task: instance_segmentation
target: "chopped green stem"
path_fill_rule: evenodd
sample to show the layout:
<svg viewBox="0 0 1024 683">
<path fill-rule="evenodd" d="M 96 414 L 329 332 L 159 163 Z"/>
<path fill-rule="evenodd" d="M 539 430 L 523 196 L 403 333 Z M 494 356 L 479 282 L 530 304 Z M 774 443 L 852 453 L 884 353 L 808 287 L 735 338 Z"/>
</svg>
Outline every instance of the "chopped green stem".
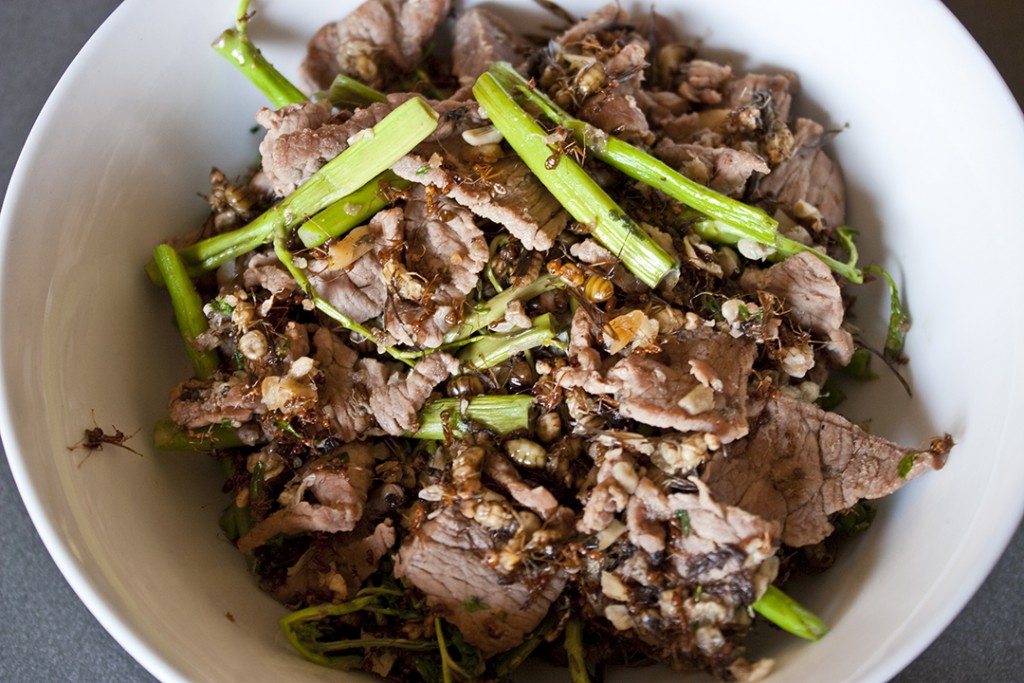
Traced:
<svg viewBox="0 0 1024 683">
<path fill-rule="evenodd" d="M 706 215 L 735 225 L 737 229 L 749 233 L 749 239 L 770 244 L 777 230 L 777 222 L 762 211 L 714 191 L 684 176 L 658 159 L 634 146 L 568 114 L 542 93 L 534 88 L 507 62 L 495 62 L 489 69 L 507 88 L 512 88 L 524 95 L 554 123 L 572 131 L 578 142 L 589 152 L 630 176 L 647 183 Z"/>
<path fill-rule="evenodd" d="M 344 74 L 338 74 L 327 91 L 326 97 L 335 107 L 364 107 L 376 102 L 383 102 L 387 99 L 385 94 Z"/>
<path fill-rule="evenodd" d="M 881 274 L 887 282 L 890 294 L 890 315 L 885 346 L 884 345 L 883 358 L 890 363 L 897 363 L 901 362 L 906 335 L 910 328 L 911 321 L 902 304 L 899 290 L 892 276 L 881 266 L 866 266 L 865 271 Z"/>
<path fill-rule="evenodd" d="M 153 435 L 154 447 L 160 450 L 178 451 L 206 452 L 215 450 L 240 447 L 244 445 L 236 429 L 230 426 L 222 425 L 212 425 L 206 428 L 195 430 L 187 430 L 180 427 L 169 418 L 162 418 L 155 424 Z"/>
<path fill-rule="evenodd" d="M 555 152 L 556 163 L 551 162 L 553 155 L 549 134 L 525 112 L 492 73 L 483 73 L 473 87 L 475 97 L 490 119 L 527 166 L 576 221 L 588 227 L 593 237 L 618 257 L 627 269 L 652 289 L 670 275 L 678 273 L 679 265 L 655 240 L 628 216 L 571 156 Z"/>
<path fill-rule="evenodd" d="M 851 252 L 851 262 L 844 263 L 833 258 L 818 249 L 777 234 L 770 240 L 752 240 L 775 250 L 770 259 L 777 260 L 803 252 L 809 252 L 827 265 L 837 274 L 856 284 L 862 284 L 864 279 L 863 270 L 855 265 L 857 251 L 848 233 L 841 233 L 843 242 Z M 708 241 L 735 246 L 743 239 L 751 240 L 753 236 L 749 232 L 739 228 L 734 224 L 710 218 L 701 218 L 690 224 L 693 231 Z"/>
<path fill-rule="evenodd" d="M 219 359 L 216 351 L 199 349 L 196 344 L 196 337 L 208 329 L 208 321 L 203 310 L 203 303 L 192 282 L 183 263 L 175 250 L 167 244 L 160 244 L 154 250 L 154 261 L 170 296 L 178 327 L 197 377 L 205 379 L 212 375 L 219 367 Z"/>
<path fill-rule="evenodd" d="M 777 587 L 771 584 L 761 598 L 753 604 L 754 610 L 764 617 L 784 630 L 807 640 L 814 641 L 818 640 L 828 632 L 828 627 L 823 621 Z"/>
<path fill-rule="evenodd" d="M 445 440 L 447 433 L 457 436 L 471 432 L 474 423 L 499 434 L 530 428 L 530 416 L 533 399 L 530 395 L 481 395 L 465 401 L 461 399 L 437 399 L 426 404 L 419 415 L 420 425 L 417 431 L 407 435 L 413 438 L 435 440 Z"/>
<path fill-rule="evenodd" d="M 298 228 L 297 235 L 305 247 L 312 248 L 319 246 L 329 239 L 338 237 L 362 224 L 390 203 L 390 190 L 404 190 L 410 186 L 411 182 L 401 178 L 390 171 L 385 171 L 361 188 L 310 217 L 307 221 Z"/>
<path fill-rule="evenodd" d="M 559 279 L 545 272 L 535 280 L 527 284 L 506 289 L 490 299 L 476 304 L 472 312 L 465 316 L 460 324 L 446 334 L 444 340 L 446 345 L 456 345 L 468 339 L 476 332 L 503 318 L 510 303 L 514 301 L 527 301 L 545 292 L 560 288 L 564 285 Z"/>
<path fill-rule="evenodd" d="M 271 241 L 280 229 L 289 230 L 333 204 L 345 200 L 355 193 L 362 191 L 394 163 L 436 129 L 438 114 L 420 98 L 415 97 L 402 104 L 371 128 L 363 131 L 343 152 L 323 166 L 293 192 L 248 224 L 237 230 L 205 240 L 182 250 L 182 257 L 193 276 L 216 268 L 226 262 Z"/>
<path fill-rule="evenodd" d="M 583 646 L 583 630 L 581 620 L 573 618 L 566 623 L 564 645 L 568 661 L 571 683 L 590 683 L 586 662 L 586 658 Z"/>
<path fill-rule="evenodd" d="M 274 239 L 274 249 L 278 258 L 295 280 L 298 285 L 310 298 L 317 309 L 340 324 L 344 328 L 366 338 L 393 357 L 405 363 L 411 367 L 415 364 L 411 359 L 422 355 L 422 352 L 405 352 L 394 347 L 383 345 L 369 329 L 349 317 L 318 295 L 303 271 L 295 265 L 292 255 L 287 247 L 283 236 L 279 236 Z"/>
<path fill-rule="evenodd" d="M 287 79 L 264 57 L 259 49 L 252 43 L 247 34 L 248 12 L 248 0 L 241 0 L 238 9 L 234 28 L 228 29 L 222 33 L 212 45 L 215 50 L 229 61 L 278 108 L 291 104 L 308 100 L 307 96 Z"/>
<path fill-rule="evenodd" d="M 484 370 L 495 366 L 526 350 L 552 344 L 557 332 L 554 328 L 552 315 L 548 313 L 535 318 L 530 328 L 505 334 L 496 334 L 483 336 L 463 348 L 458 358 L 468 367 L 478 370 Z"/>
</svg>

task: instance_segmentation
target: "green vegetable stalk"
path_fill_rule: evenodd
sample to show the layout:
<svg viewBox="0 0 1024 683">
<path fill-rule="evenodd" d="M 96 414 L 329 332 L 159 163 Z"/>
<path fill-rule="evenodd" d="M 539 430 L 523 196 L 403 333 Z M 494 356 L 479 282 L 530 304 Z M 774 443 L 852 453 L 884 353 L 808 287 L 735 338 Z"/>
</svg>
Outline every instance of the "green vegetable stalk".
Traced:
<svg viewBox="0 0 1024 683">
<path fill-rule="evenodd" d="M 473 87 L 473 93 L 483 110 L 523 161 L 576 221 L 589 228 L 594 238 L 618 257 L 629 271 L 652 289 L 672 274 L 678 273 L 679 265 L 655 240 L 630 218 L 586 172 L 573 158 L 556 152 L 557 163 L 551 163 L 550 135 L 520 107 L 499 80 L 491 73 L 483 73 Z"/>
<path fill-rule="evenodd" d="M 390 203 L 388 194 L 390 190 L 404 190 L 410 186 L 411 182 L 401 178 L 390 171 L 385 171 L 361 188 L 317 213 L 298 228 L 297 235 L 305 247 L 312 248 L 319 246 L 329 239 L 338 237 L 364 223 Z"/>
<path fill-rule="evenodd" d="M 327 99 L 336 107 L 363 107 L 376 102 L 381 102 L 387 99 L 385 94 L 344 74 L 338 74 L 333 81 L 326 94 Z"/>
<path fill-rule="evenodd" d="M 570 619 L 566 625 L 564 644 L 568 660 L 571 683 L 591 683 L 586 665 L 586 658 L 583 646 L 583 633 L 582 622 L 578 619 Z"/>
<path fill-rule="evenodd" d="M 475 370 L 484 370 L 495 366 L 524 351 L 553 343 L 557 332 L 554 328 L 552 316 L 548 313 L 537 317 L 530 328 L 505 334 L 486 335 L 462 348 L 458 356 L 464 365 Z"/>
<path fill-rule="evenodd" d="M 226 262 L 273 240 L 278 230 L 290 230 L 338 201 L 366 206 L 366 196 L 374 194 L 379 186 L 378 178 L 393 164 L 434 131 L 437 125 L 438 114 L 417 96 L 402 104 L 374 126 L 360 134 L 344 151 L 321 168 L 294 191 L 247 225 L 234 231 L 204 240 L 181 251 L 181 257 L 193 276 L 216 268 Z M 313 242 L 317 239 L 316 231 L 312 227 L 305 235 Z"/>
<path fill-rule="evenodd" d="M 247 34 L 247 24 L 250 17 L 248 10 L 249 0 L 241 0 L 237 10 L 235 26 L 224 31 L 211 46 L 229 61 L 267 97 L 277 109 L 289 104 L 306 101 L 306 95 L 281 74 L 262 54 L 251 41 Z"/>
<path fill-rule="evenodd" d="M 448 332 L 444 338 L 445 347 L 465 345 L 476 332 L 505 317 L 507 306 L 514 301 L 527 301 L 536 297 L 545 292 L 558 289 L 564 285 L 557 277 L 545 273 L 530 283 L 506 289 L 486 301 L 478 302 L 470 313 L 464 316 L 461 323 Z"/>
<path fill-rule="evenodd" d="M 181 428 L 168 418 L 163 418 L 156 423 L 153 436 L 154 446 L 159 450 L 178 451 L 206 452 L 218 449 L 236 448 L 245 445 L 239 436 L 237 430 L 229 426 L 215 425 L 199 430 L 185 430 Z"/>
<path fill-rule="evenodd" d="M 420 424 L 417 432 L 407 435 L 417 439 L 444 440 L 448 434 L 458 436 L 471 432 L 474 425 L 480 425 L 499 434 L 503 434 L 531 427 L 530 416 L 533 399 L 530 395 L 481 395 L 465 401 L 456 398 L 448 399 L 437 399 L 426 404 L 419 415 Z"/>
<path fill-rule="evenodd" d="M 208 321 L 203 310 L 203 303 L 176 251 L 168 245 L 162 244 L 154 248 L 154 260 L 169 293 L 180 333 L 183 339 L 196 376 L 202 379 L 210 377 L 219 367 L 219 359 L 215 350 L 200 350 L 196 344 L 196 337 L 208 329 Z"/>
<path fill-rule="evenodd" d="M 828 627 L 822 620 L 774 585 L 770 585 L 765 593 L 753 606 L 754 610 L 767 619 L 781 628 L 791 633 L 807 640 L 814 641 L 818 640 L 828 632 Z"/>
</svg>

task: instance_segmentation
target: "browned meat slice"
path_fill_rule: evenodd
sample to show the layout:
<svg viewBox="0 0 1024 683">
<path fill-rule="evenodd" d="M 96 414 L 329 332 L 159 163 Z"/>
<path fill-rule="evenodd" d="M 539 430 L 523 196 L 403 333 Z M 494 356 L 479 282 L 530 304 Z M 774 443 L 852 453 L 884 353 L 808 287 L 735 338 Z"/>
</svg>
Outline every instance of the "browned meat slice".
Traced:
<svg viewBox="0 0 1024 683">
<path fill-rule="evenodd" d="M 817 338 L 828 342 L 828 350 L 835 361 L 841 365 L 848 365 L 854 350 L 854 342 L 851 334 L 842 327 L 844 316 L 844 307 L 840 288 L 828 265 L 812 254 L 804 252 L 793 256 L 764 270 L 749 268 L 741 276 L 741 285 L 749 291 L 766 291 L 778 297 L 784 302 L 785 312 L 799 327 L 811 333 Z"/>
<path fill-rule="evenodd" d="M 791 74 L 759 74 L 753 73 L 730 81 L 725 91 L 725 106 L 731 108 L 747 106 L 760 97 L 762 104 L 771 106 L 774 117 L 784 122 L 789 120 L 792 98 L 799 88 L 796 78 Z"/>
<path fill-rule="evenodd" d="M 384 445 L 353 442 L 342 445 L 331 454 L 312 461 L 295 476 L 278 498 L 282 506 L 257 524 L 237 541 L 238 548 L 245 553 L 250 553 L 277 535 L 291 535 L 313 532 L 335 532 L 352 531 L 362 516 L 369 489 L 374 477 L 374 462 L 389 455 Z"/>
<path fill-rule="evenodd" d="M 724 680 L 733 680 L 752 666 L 763 671 L 772 665 L 767 661 L 751 665 L 746 660 L 739 640 L 750 626 L 745 612 L 763 593 L 777 573 L 777 526 L 739 508 L 727 506 L 714 499 L 705 485 L 694 477 L 687 482 L 695 488 L 692 492 L 666 494 L 651 478 L 619 475 L 619 492 L 626 497 L 623 522 L 607 527 L 594 539 L 601 552 L 587 559 L 580 574 L 581 594 L 593 612 L 604 617 L 611 633 L 639 640 L 639 649 L 655 659 L 677 666 L 685 663 L 710 671 Z M 620 471 L 633 456 L 609 450 Z M 595 487 L 587 504 L 588 509 L 600 489 Z"/>
<path fill-rule="evenodd" d="M 278 196 L 286 196 L 329 161 L 341 153 L 349 146 L 351 138 L 361 131 L 375 125 L 395 108 L 413 95 L 405 93 L 390 96 L 388 101 L 376 103 L 336 119 L 330 118 L 330 102 L 292 104 L 276 111 L 266 108 L 257 113 L 256 120 L 269 130 L 260 144 L 263 171 Z"/>
<path fill-rule="evenodd" d="M 448 506 L 425 522 L 401 543 L 394 576 L 405 579 L 425 594 L 428 606 L 436 613 L 459 628 L 467 642 L 489 655 L 515 647 L 539 624 L 565 586 L 565 574 L 543 563 L 522 564 L 520 570 L 524 574 L 510 576 L 486 561 L 487 554 L 501 549 L 488 529 L 468 518 L 454 506 Z"/>
<path fill-rule="evenodd" d="M 322 408 L 330 423 L 332 430 L 344 440 L 349 441 L 369 435 L 384 433 L 399 436 L 418 427 L 417 415 L 435 387 L 458 369 L 458 362 L 446 353 L 434 353 L 422 359 L 407 373 L 402 373 L 373 358 L 359 358 L 357 352 L 346 345 L 325 327 L 320 327 L 314 335 L 315 357 L 324 372 L 324 382 L 321 391 Z"/>
<path fill-rule="evenodd" d="M 377 424 L 368 403 L 371 389 L 367 384 L 366 363 L 379 363 L 372 359 L 361 360 L 357 352 L 345 344 L 326 327 L 320 327 L 313 335 L 314 356 L 323 374 L 324 381 L 320 391 L 322 408 L 328 419 L 332 432 L 344 441 L 353 441 L 366 435 Z"/>
<path fill-rule="evenodd" d="M 487 241 L 468 210 L 445 198 L 428 198 L 423 186 L 412 187 L 404 207 L 382 211 L 371 220 L 370 229 L 375 238 L 375 252 L 390 294 L 385 304 L 385 329 L 397 342 L 425 348 L 435 348 L 442 343 L 444 334 L 458 322 L 458 314 L 467 294 L 475 288 L 478 278 L 489 257 Z"/>
<path fill-rule="evenodd" d="M 359 589 L 365 579 L 376 571 L 381 560 L 395 543 L 396 538 L 394 526 L 387 520 L 376 525 L 368 535 L 360 534 L 358 527 L 355 531 L 332 534 L 319 534 L 315 536 L 309 549 L 287 570 L 281 583 L 268 585 L 269 590 L 280 602 L 294 609 L 304 605 L 350 600 Z"/>
<path fill-rule="evenodd" d="M 460 102 L 448 100 L 434 105 L 441 117 L 437 130 L 411 153 L 396 163 L 391 170 L 407 180 L 433 187 L 479 216 L 502 225 L 528 249 L 547 250 L 553 246 L 555 238 L 567 225 L 568 215 L 560 204 L 514 154 L 505 154 L 497 142 L 470 144 L 464 137 L 474 131 L 485 131 L 490 123 L 480 116 L 475 104 L 470 101 Z"/>
<path fill-rule="evenodd" d="M 684 71 L 685 78 L 678 90 L 680 95 L 692 102 L 707 105 L 718 105 L 724 100 L 724 92 L 734 75 L 730 66 L 700 59 L 695 59 L 685 64 Z"/>
<path fill-rule="evenodd" d="M 801 118 L 796 121 L 793 134 L 795 143 L 800 145 L 789 159 L 785 160 L 768 175 L 761 180 L 757 189 L 757 196 L 782 207 L 790 216 L 799 217 L 808 214 L 808 206 L 820 213 L 821 228 L 830 229 L 842 225 L 845 219 L 845 187 L 840 169 L 821 147 L 824 136 L 824 130 L 821 125 L 810 120 Z"/>
<path fill-rule="evenodd" d="M 472 85 L 491 63 L 498 61 L 504 61 L 516 66 L 524 60 L 531 45 L 521 33 L 503 18 L 483 7 L 474 7 L 466 10 L 459 15 L 453 28 L 452 69 L 462 85 Z"/>
<path fill-rule="evenodd" d="M 646 38 L 638 32 L 625 11 L 616 4 L 609 4 L 575 25 L 551 42 L 549 49 L 551 62 L 540 83 L 556 101 L 570 101 L 576 116 L 607 132 L 640 146 L 654 142 L 646 116 L 637 103 L 650 46 Z"/>
<path fill-rule="evenodd" d="M 669 165 L 679 170 L 682 174 L 695 181 L 728 196 L 741 197 L 746 189 L 748 180 L 754 173 L 765 174 L 769 172 L 769 166 L 762 158 L 750 152 L 726 147 L 707 147 L 695 144 L 673 142 L 665 137 L 654 148 L 655 155 Z"/>
<path fill-rule="evenodd" d="M 247 260 L 241 277 L 247 289 L 262 288 L 275 295 L 291 292 L 297 288 L 296 282 L 276 257 L 271 253 L 255 252 Z"/>
<path fill-rule="evenodd" d="M 206 380 L 190 379 L 176 386 L 170 393 L 168 403 L 168 413 L 171 420 L 185 429 L 196 429 L 226 423 L 238 427 L 266 411 L 258 387 L 250 385 L 243 374 L 235 374 L 225 378 Z"/>
<path fill-rule="evenodd" d="M 338 74 L 345 74 L 375 88 L 383 89 L 389 77 L 412 71 L 423 56 L 423 47 L 450 11 L 450 0 L 366 0 L 349 15 L 337 22 L 324 25 L 311 40 L 306 57 L 301 66 L 302 78 L 311 90 L 327 89 Z"/>
<path fill-rule="evenodd" d="M 940 439 L 926 449 L 906 448 L 868 433 L 837 414 L 824 411 L 815 405 L 781 395 L 768 401 L 752 421 L 751 435 L 710 460 L 702 476 L 717 499 L 782 525 L 781 539 L 785 544 L 796 547 L 818 543 L 833 531 L 830 515 L 849 509 L 859 501 L 889 495 L 909 481 L 930 470 L 941 468 L 950 444 Z"/>
<path fill-rule="evenodd" d="M 424 357 L 406 374 L 396 373 L 391 375 L 386 386 L 379 390 L 370 393 L 369 404 L 377 422 L 386 433 L 397 437 L 419 428 L 418 414 L 436 386 L 458 371 L 460 366 L 458 360 L 445 353 L 437 352 Z"/>
<path fill-rule="evenodd" d="M 717 332 L 699 331 L 680 335 L 661 342 L 661 353 L 633 353 L 616 363 L 601 376 L 600 371 L 564 372 L 559 379 L 562 386 L 580 386 L 591 394 L 612 393 L 622 415 L 652 426 L 684 431 L 701 431 L 713 434 L 724 444 L 747 434 L 746 408 L 747 384 L 756 352 L 755 343 Z"/>
<path fill-rule="evenodd" d="M 484 463 L 485 472 L 490 477 L 502 488 L 508 492 L 518 503 L 535 512 L 544 520 L 550 519 L 560 507 L 558 501 L 550 491 L 542 486 L 531 486 L 524 481 L 512 463 L 506 458 L 492 451 L 487 453 Z"/>
<path fill-rule="evenodd" d="M 345 315 L 357 322 L 361 323 L 379 316 L 383 313 L 388 293 L 380 262 L 375 253 L 369 251 L 351 263 L 336 267 L 329 258 L 312 260 L 308 272 L 309 281 L 317 294 Z M 372 241 L 372 235 L 368 235 L 367 239 Z"/>
</svg>

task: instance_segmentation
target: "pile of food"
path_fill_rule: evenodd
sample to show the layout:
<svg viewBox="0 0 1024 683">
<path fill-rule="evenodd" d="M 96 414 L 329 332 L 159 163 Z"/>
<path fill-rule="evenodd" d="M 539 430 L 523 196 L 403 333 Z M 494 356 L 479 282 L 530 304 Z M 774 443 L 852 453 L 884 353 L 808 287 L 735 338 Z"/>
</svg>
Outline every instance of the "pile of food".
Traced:
<svg viewBox="0 0 1024 683">
<path fill-rule="evenodd" d="M 918 475 L 941 466 L 952 442 L 945 436 L 911 449 L 874 436 L 837 414 L 836 374 L 865 375 L 871 346 L 848 320 L 849 291 L 869 279 L 892 286 L 893 316 L 878 355 L 898 366 L 906 324 L 891 278 L 879 268 L 861 268 L 845 216 L 843 178 L 824 147 L 832 132 L 791 112 L 798 81 L 791 74 L 746 74 L 702 58 L 657 12 L 632 17 L 614 3 L 579 21 L 548 3 L 550 29 L 526 36 L 489 8 L 454 11 L 449 0 L 370 0 L 312 37 L 298 88 L 269 65 L 246 35 L 247 8 L 216 43 L 274 103 L 254 114 L 264 131 L 260 167 L 241 180 L 213 171 L 209 219 L 199 232 L 158 246 L 148 272 L 169 291 L 195 374 L 174 387 L 155 437 L 158 448 L 210 451 L 227 469 L 223 531 L 245 556 L 260 586 L 295 611 L 281 621 L 288 638 L 304 656 L 328 666 L 363 669 L 395 681 L 507 680 L 529 655 L 568 666 L 573 681 L 587 681 L 609 665 L 658 662 L 746 682 L 767 676 L 772 661 L 749 659 L 742 642 L 751 629 L 781 627 L 813 640 L 826 628 L 778 587 L 792 572 L 827 567 L 839 540 L 871 522 L 868 501 L 890 494 Z"/>
</svg>

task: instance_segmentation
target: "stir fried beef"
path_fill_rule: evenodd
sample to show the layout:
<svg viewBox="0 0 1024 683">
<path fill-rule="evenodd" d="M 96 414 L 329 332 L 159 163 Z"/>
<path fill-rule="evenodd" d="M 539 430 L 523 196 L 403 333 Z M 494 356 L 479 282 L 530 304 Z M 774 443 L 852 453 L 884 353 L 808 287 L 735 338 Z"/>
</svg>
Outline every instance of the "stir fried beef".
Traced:
<svg viewBox="0 0 1024 683">
<path fill-rule="evenodd" d="M 349 116 L 336 120 L 332 117 L 329 101 L 288 105 L 279 110 L 262 109 L 255 117 L 268 131 L 260 145 L 264 173 L 273 184 L 276 193 L 280 196 L 287 196 L 309 177 L 348 147 L 353 136 L 379 122 L 395 107 L 408 99 L 409 95 L 401 95 L 356 111 Z"/>
<path fill-rule="evenodd" d="M 375 88 L 385 89 L 394 77 L 413 70 L 422 57 L 425 46 L 449 12 L 451 3 L 447 0 L 369 0 L 359 5 L 353 12 L 340 21 L 325 25 L 311 40 L 307 55 L 301 67 L 301 76 L 312 90 L 327 89 L 339 73 L 350 76 Z"/>
<path fill-rule="evenodd" d="M 287 485 L 278 497 L 281 507 L 259 523 L 237 541 L 241 552 L 249 553 L 278 535 L 291 535 L 309 532 L 344 532 L 353 530 L 361 518 L 373 476 L 373 465 L 377 456 L 382 453 L 383 447 L 355 442 L 344 445 L 331 454 L 312 461 Z"/>
<path fill-rule="evenodd" d="M 187 444 L 212 448 L 228 472 L 222 530 L 246 556 L 260 586 L 296 612 L 283 623 L 291 641 L 317 662 L 359 667 L 391 680 L 507 680 L 527 648 L 595 665 L 662 663 L 678 669 L 697 667 L 725 681 L 760 681 L 774 665 L 745 651 L 745 639 L 786 576 L 794 549 L 838 540 L 837 518 L 941 466 L 953 443 L 947 435 L 918 450 L 890 442 L 817 405 L 830 394 L 829 372 L 852 361 L 857 344 L 847 326 L 852 273 L 822 259 L 844 243 L 845 191 L 822 124 L 793 116 L 800 82 L 789 73 L 741 73 L 734 64 L 711 62 L 653 10 L 637 20 L 615 2 L 574 23 L 563 11 L 564 29 L 545 40 L 523 33 L 494 7 L 453 12 L 449 0 L 367 0 L 313 37 L 301 72 L 311 92 L 326 90 L 340 73 L 384 92 L 384 100 L 365 106 L 333 105 L 322 92 L 306 102 L 260 111 L 262 166 L 247 183 L 211 173 L 210 217 L 197 237 L 174 242 L 202 304 L 205 329 L 190 338 L 197 375 L 176 385 L 168 397 L 168 420 Z M 190 242 L 214 234 L 225 240 L 278 199 L 286 198 L 411 96 L 437 113 L 437 127 L 374 181 L 382 210 L 311 247 L 301 231 L 231 258 L 208 274 L 191 259 Z M 544 130 L 545 171 L 577 163 L 617 205 L 610 215 L 631 228 L 626 246 L 609 239 L 603 217 L 576 220 L 515 151 L 493 101 L 473 96 L 480 75 L 509 78 L 493 61 L 510 64 L 524 79 L 512 95 Z M 571 116 L 637 146 L 712 193 L 692 207 L 604 162 L 602 148 L 587 145 L 528 96 L 548 97 Z M 656 277 L 643 277 L 632 252 L 633 240 L 672 265 Z M 713 204 L 763 211 L 727 235 Z M 767 235 L 770 215 L 794 249 Z"/>
<path fill-rule="evenodd" d="M 492 62 L 502 61 L 518 65 L 525 60 L 531 45 L 512 25 L 501 16 L 483 7 L 473 7 L 462 12 L 458 17 L 453 28 L 452 69 L 462 86 L 472 85 Z"/>
<path fill-rule="evenodd" d="M 792 157 L 783 162 L 759 183 L 757 195 L 780 206 L 791 216 L 811 215 L 820 228 L 834 228 L 843 224 L 845 213 L 845 187 L 840 169 L 821 146 L 825 136 L 823 127 L 816 122 L 802 118 L 796 121 L 794 136 L 797 148 Z"/>
<path fill-rule="evenodd" d="M 486 654 L 501 652 L 518 645 L 541 621 L 565 585 L 566 577 L 558 571 L 530 571 L 519 580 L 512 580 L 503 572 L 486 562 L 486 556 L 500 547 L 486 528 L 452 507 L 446 507 L 407 538 L 399 549 L 395 575 L 404 578 L 423 592 L 435 612 L 458 627 L 466 641 Z"/>
<path fill-rule="evenodd" d="M 702 477 L 717 498 L 782 525 L 781 540 L 788 545 L 798 547 L 820 542 L 833 531 L 832 515 L 849 509 L 861 499 L 872 499 L 891 494 L 911 480 L 930 470 L 941 468 L 950 444 L 942 439 L 924 449 L 906 448 L 864 431 L 838 414 L 825 411 L 814 405 L 780 395 L 764 403 L 752 420 L 751 434 L 744 440 L 733 444 L 710 461 Z"/>
<path fill-rule="evenodd" d="M 777 570 L 778 526 L 740 508 L 724 505 L 713 497 L 706 485 L 695 477 L 687 480 L 691 490 L 670 494 L 634 469 L 643 457 L 620 446 L 605 448 L 598 444 L 595 452 L 600 461 L 597 484 L 586 501 L 589 512 L 609 488 L 602 486 L 612 479 L 620 501 L 616 506 L 620 513 L 598 530 L 592 527 L 580 529 L 586 533 L 600 532 L 595 536 L 601 555 L 585 563 L 582 578 L 588 608 L 605 619 L 619 638 L 634 638 L 642 642 L 652 657 L 676 667 L 696 664 L 724 678 L 752 679 L 751 671 L 766 672 L 772 662 L 747 663 L 742 649 L 727 644 L 731 638 L 748 630 L 750 623 L 743 606 L 754 601 L 774 578 Z M 602 472 L 619 471 L 603 479 Z"/>
<path fill-rule="evenodd" d="M 295 563 L 288 567 L 280 581 L 271 583 L 267 588 L 275 598 L 286 605 L 295 607 L 307 604 L 349 599 L 356 594 L 366 579 L 377 571 L 381 560 L 388 554 L 395 542 L 396 534 L 394 526 L 388 520 L 378 523 L 368 535 L 361 535 L 358 528 L 350 532 L 327 533 L 315 535 L 310 546 Z"/>
<path fill-rule="evenodd" d="M 392 167 L 396 174 L 410 181 L 427 185 L 438 190 L 481 217 L 502 225 L 528 249 L 548 250 L 554 245 L 554 239 L 566 226 L 568 219 L 566 211 L 539 181 L 516 157 L 505 152 L 497 143 L 500 139 L 481 115 L 475 103 L 450 100 L 436 104 L 442 119 L 438 129 L 411 153 Z"/>
<path fill-rule="evenodd" d="M 842 327 L 845 309 L 840 288 L 828 266 L 810 253 L 804 252 L 789 258 L 764 270 L 750 268 L 745 271 L 741 279 L 741 284 L 745 289 L 766 291 L 780 298 L 786 307 L 786 313 L 797 326 L 810 332 L 828 343 L 828 349 L 840 365 L 848 364 L 855 349 L 851 333 Z"/>
</svg>

